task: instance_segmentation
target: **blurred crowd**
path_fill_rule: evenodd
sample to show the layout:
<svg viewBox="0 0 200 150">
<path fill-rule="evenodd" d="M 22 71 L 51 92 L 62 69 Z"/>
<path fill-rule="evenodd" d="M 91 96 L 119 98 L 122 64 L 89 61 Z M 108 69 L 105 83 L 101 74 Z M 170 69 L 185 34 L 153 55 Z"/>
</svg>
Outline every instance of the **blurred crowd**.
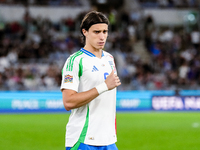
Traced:
<svg viewBox="0 0 200 150">
<path fill-rule="evenodd" d="M 157 88 L 162 89 L 173 89 L 171 90 L 180 89 L 194 90 L 200 88 L 200 52 L 199 54 L 200 48 L 199 46 L 200 42 L 200 33 L 197 26 L 193 26 L 188 33 L 185 28 L 174 28 L 166 27 L 159 30 L 153 27 L 145 32 L 146 33 L 145 38 L 145 45 L 151 57 L 151 70 L 146 74 L 147 82 L 148 83 L 144 85 L 149 85 L 153 81 L 155 81 Z"/>
<path fill-rule="evenodd" d="M 137 12 L 118 12 L 113 8 L 106 14 L 110 21 L 109 36 L 104 50 L 109 52 L 114 56 L 118 70 L 118 74 L 122 82 L 121 86 L 117 90 L 166 90 L 189 89 L 200 89 L 200 54 L 199 52 L 200 36 L 198 28 L 192 28 L 190 32 L 186 32 L 183 27 L 177 28 L 173 28 L 167 27 L 161 28 L 156 27 L 154 23 L 154 18 L 148 16 L 144 18 Z M 75 19 L 67 18 L 63 19 L 58 22 L 53 22 L 46 18 L 37 17 L 33 18 L 27 11 L 22 20 L 18 22 L 0 22 L 0 90 L 59 90 L 61 79 L 61 70 L 68 56 L 80 49 L 83 45 L 81 41 L 79 30 L 75 27 L 80 26 L 80 22 L 86 12 L 81 13 Z M 135 52 L 134 46 L 138 41 L 143 41 L 145 49 L 145 53 L 149 61 L 143 61 L 142 56 Z M 142 20 L 143 28 L 140 26 Z"/>
<path fill-rule="evenodd" d="M 82 5 L 80 1 L 81 0 L 0 0 L 1 5 L 2 4 L 17 5 L 15 4 L 24 5 L 37 5 L 52 6 L 61 6 L 63 5 L 66 6 L 64 5 L 69 6 L 80 6 Z"/>
<path fill-rule="evenodd" d="M 142 6 L 147 7 L 163 7 L 161 8 L 170 7 L 182 8 L 187 7 L 199 7 L 199 3 L 200 1 L 198 0 L 139 0 L 139 2 L 140 2 Z"/>
<path fill-rule="evenodd" d="M 188 7 L 198 7 L 200 1 L 198 0 L 136 0 L 144 7 L 175 7 L 179 8 Z M 54 6 L 66 5 L 73 6 L 80 6 L 82 5 L 82 1 L 78 0 L 0 0 L 0 3 L 3 4 L 12 4 L 14 5 L 19 4 L 26 5 L 28 4 L 33 5 L 37 5 Z M 104 1 L 99 1 L 100 3 L 104 3 Z"/>
<path fill-rule="evenodd" d="M 25 13 L 24 18 L 21 22 L 1 22 L 0 25 L 0 89 L 3 90 L 55 90 L 59 89 L 60 84 L 61 80 L 61 69 L 66 59 L 69 55 L 75 51 L 79 50 L 81 46 L 81 41 L 78 36 L 75 35 L 75 21 L 70 18 L 61 20 L 58 22 L 54 23 L 49 20 L 40 17 L 34 18 L 27 12 Z"/>
</svg>

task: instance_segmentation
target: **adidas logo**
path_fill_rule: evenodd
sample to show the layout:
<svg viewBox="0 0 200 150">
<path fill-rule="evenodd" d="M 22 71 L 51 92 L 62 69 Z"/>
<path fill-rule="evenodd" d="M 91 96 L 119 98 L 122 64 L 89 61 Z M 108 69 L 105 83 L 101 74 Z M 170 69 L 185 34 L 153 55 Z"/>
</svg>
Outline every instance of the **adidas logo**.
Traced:
<svg viewBox="0 0 200 150">
<path fill-rule="evenodd" d="M 92 72 L 99 71 L 96 67 L 97 66 L 93 66 Z"/>
</svg>

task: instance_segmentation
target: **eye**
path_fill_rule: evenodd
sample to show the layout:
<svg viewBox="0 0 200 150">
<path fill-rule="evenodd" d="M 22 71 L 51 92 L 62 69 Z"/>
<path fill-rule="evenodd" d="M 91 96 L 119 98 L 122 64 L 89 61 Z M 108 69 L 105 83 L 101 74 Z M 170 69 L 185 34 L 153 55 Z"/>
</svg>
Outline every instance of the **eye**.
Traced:
<svg viewBox="0 0 200 150">
<path fill-rule="evenodd" d="M 109 31 L 106 30 L 104 30 L 103 33 L 105 34 Z"/>
<path fill-rule="evenodd" d="M 96 34 L 100 33 L 100 31 L 94 31 L 95 35 Z"/>
</svg>

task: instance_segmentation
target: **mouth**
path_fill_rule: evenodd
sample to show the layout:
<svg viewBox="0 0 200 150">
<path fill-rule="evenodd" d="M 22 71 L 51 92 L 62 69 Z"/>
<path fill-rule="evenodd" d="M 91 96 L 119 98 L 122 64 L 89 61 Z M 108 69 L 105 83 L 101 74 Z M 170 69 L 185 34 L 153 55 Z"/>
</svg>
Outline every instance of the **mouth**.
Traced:
<svg viewBox="0 0 200 150">
<path fill-rule="evenodd" d="M 104 44 L 104 42 L 99 42 L 98 45 L 103 46 Z"/>
</svg>

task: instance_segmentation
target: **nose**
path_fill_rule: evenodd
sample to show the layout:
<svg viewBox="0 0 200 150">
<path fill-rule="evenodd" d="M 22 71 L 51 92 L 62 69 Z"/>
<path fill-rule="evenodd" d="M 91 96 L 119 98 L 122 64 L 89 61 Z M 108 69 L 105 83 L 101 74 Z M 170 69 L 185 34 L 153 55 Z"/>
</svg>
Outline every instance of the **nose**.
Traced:
<svg viewBox="0 0 200 150">
<path fill-rule="evenodd" d="M 99 36 L 100 40 L 104 40 L 105 38 L 105 34 L 104 33 L 100 33 Z"/>
</svg>

